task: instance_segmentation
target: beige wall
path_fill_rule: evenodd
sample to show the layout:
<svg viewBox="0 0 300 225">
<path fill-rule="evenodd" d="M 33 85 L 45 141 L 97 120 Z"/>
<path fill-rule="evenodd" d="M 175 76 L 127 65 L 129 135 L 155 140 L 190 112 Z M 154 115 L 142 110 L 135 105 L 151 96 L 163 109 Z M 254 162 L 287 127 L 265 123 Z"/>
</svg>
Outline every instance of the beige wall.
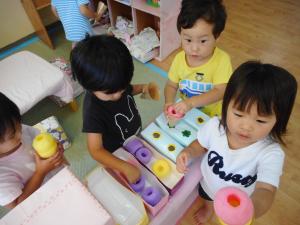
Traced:
<svg viewBox="0 0 300 225">
<path fill-rule="evenodd" d="M 34 29 L 31 24 L 24 9 L 20 0 L 0 0 L 0 22 L 1 20 L 0 27 L 0 49 L 34 32 Z M 51 13 L 50 6 L 40 11 L 40 13 L 42 18 L 46 25 L 51 23 L 56 20 Z"/>
</svg>

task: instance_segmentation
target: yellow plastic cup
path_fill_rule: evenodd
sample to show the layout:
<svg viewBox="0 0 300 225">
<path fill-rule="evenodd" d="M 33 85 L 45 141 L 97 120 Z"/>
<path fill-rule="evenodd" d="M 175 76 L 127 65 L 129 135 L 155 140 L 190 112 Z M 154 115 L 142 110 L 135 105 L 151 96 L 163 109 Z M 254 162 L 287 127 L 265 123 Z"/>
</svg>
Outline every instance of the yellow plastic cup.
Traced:
<svg viewBox="0 0 300 225">
<path fill-rule="evenodd" d="M 41 133 L 34 138 L 32 145 L 33 147 L 40 157 L 44 158 L 48 158 L 52 156 L 56 153 L 57 149 L 57 143 L 53 136 L 48 133 Z"/>
</svg>

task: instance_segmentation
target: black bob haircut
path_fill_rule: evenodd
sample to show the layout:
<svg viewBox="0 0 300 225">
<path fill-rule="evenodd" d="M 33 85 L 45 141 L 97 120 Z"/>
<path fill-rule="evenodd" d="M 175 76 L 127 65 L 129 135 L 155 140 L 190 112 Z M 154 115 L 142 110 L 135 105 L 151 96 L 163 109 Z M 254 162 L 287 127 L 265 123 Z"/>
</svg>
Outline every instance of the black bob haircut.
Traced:
<svg viewBox="0 0 300 225">
<path fill-rule="evenodd" d="M 71 52 L 70 58 L 73 75 L 85 89 L 92 92 L 97 91 L 102 91 L 108 94 L 114 93 L 126 89 L 132 80 L 134 68 L 132 58 L 130 53 L 126 46 L 121 41 L 114 37 L 106 35 L 100 35 L 96 36 L 88 36 L 83 40 L 79 42 Z"/>
<path fill-rule="evenodd" d="M 18 125 L 21 124 L 21 116 L 20 111 L 16 104 L 13 102 L 2 93 L 0 91 L 0 143 L 4 142 L 6 137 L 11 134 L 15 134 Z"/>
<path fill-rule="evenodd" d="M 198 19 L 203 19 L 208 23 L 213 25 L 213 34 L 215 38 L 218 38 L 223 30 L 224 30 L 227 17 L 226 11 L 224 5 L 222 4 L 222 0 L 183 0 L 181 5 L 181 9 L 177 19 L 177 29 L 180 34 L 182 28 L 187 29 L 192 28 Z"/>
<path fill-rule="evenodd" d="M 258 115 L 270 115 L 275 113 L 276 118 L 276 122 L 272 130 L 270 135 L 272 139 L 284 145 L 285 144 L 282 137 L 286 132 L 287 124 L 291 114 L 297 91 L 297 82 L 293 75 L 281 67 L 269 64 L 263 64 L 258 61 L 249 61 L 240 65 L 233 73 L 227 85 L 224 95 L 222 109 L 222 115 L 221 124 L 227 129 L 226 119 L 228 106 L 230 101 L 234 101 L 234 105 L 238 110 L 245 111 L 249 111 L 253 103 L 257 104 Z"/>
</svg>

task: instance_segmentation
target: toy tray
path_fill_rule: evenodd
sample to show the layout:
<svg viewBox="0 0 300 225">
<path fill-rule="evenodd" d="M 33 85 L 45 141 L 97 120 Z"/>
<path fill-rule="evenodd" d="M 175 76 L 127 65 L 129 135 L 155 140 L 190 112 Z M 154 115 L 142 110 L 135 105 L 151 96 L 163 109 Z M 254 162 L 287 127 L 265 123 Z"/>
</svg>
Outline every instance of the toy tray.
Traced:
<svg viewBox="0 0 300 225">
<path fill-rule="evenodd" d="M 151 214 L 153 216 L 154 216 L 165 206 L 168 201 L 169 197 L 169 193 L 168 192 L 162 184 L 158 181 L 156 177 L 139 163 L 135 158 L 135 157 L 128 152 L 124 149 L 123 148 L 119 148 L 112 154 L 117 157 L 134 165 L 140 170 L 142 176 L 143 175 L 146 179 L 146 187 L 150 186 L 155 187 L 159 189 L 162 195 L 162 197 L 160 201 L 154 206 L 153 206 L 149 204 L 145 201 L 143 200 L 144 203 L 146 207 Z M 122 180 L 122 182 L 126 184 L 126 186 L 132 190 L 133 191 L 129 184 L 122 174 L 117 171 L 114 171 L 118 177 L 118 178 Z"/>
<path fill-rule="evenodd" d="M 191 125 L 187 124 L 184 120 L 180 120 L 173 129 L 168 126 L 168 122 L 163 112 L 161 115 L 156 118 L 156 122 L 158 126 L 181 144 L 184 146 L 188 146 L 191 142 L 197 139 L 197 132 Z"/>
<path fill-rule="evenodd" d="M 193 108 L 193 109 L 186 113 L 186 114 L 183 118 L 183 120 L 191 126 L 196 130 L 198 131 L 202 126 L 204 123 L 206 121 L 210 119 L 210 117 L 204 113 L 199 109 L 195 108 Z"/>
<path fill-rule="evenodd" d="M 162 154 L 167 157 L 175 163 L 177 155 L 182 151 L 184 147 L 181 144 L 171 137 L 164 131 L 155 124 L 154 123 L 150 123 L 141 133 L 141 134 L 145 140 L 146 140 L 153 146 Z"/>
<path fill-rule="evenodd" d="M 152 172 L 152 166 L 155 161 L 163 159 L 167 161 L 170 167 L 171 171 L 169 175 L 163 178 L 157 178 L 167 189 L 170 193 L 172 196 L 180 186 L 184 179 L 184 175 L 178 172 L 176 168 L 176 166 L 172 161 L 165 157 L 159 152 L 154 149 L 151 145 L 141 138 L 137 137 L 138 136 L 133 135 L 124 142 L 124 147 L 126 143 L 133 139 L 138 139 L 142 142 L 144 146 L 150 150 L 152 154 L 152 158 L 151 159 L 147 164 L 143 164 L 146 168 Z"/>
</svg>

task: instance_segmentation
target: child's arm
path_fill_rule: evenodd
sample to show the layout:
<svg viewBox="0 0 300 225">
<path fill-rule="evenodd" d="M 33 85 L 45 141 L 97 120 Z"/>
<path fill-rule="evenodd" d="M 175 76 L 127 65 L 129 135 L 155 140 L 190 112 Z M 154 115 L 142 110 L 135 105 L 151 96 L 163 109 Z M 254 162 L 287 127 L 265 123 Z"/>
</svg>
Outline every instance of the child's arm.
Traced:
<svg viewBox="0 0 300 225">
<path fill-rule="evenodd" d="M 227 84 L 218 84 L 220 85 L 215 85 L 214 88 L 207 92 L 200 95 L 194 96 L 190 98 L 184 100 L 174 105 L 176 111 L 180 112 L 181 113 L 185 113 L 189 111 L 191 109 L 197 107 L 199 107 L 211 104 L 216 102 L 222 100 L 225 90 Z"/>
<path fill-rule="evenodd" d="M 17 205 L 23 201 L 28 197 L 35 191 L 40 187 L 46 175 L 52 170 L 56 168 L 62 164 L 64 159 L 63 154 L 63 149 L 59 149 L 56 153 L 56 154 L 51 157 L 47 159 L 42 159 L 38 156 L 36 152 L 35 152 L 36 169 L 33 175 L 27 182 L 24 187 L 22 191 L 22 194 L 12 202 L 4 207 L 9 208 L 13 208 Z"/>
<path fill-rule="evenodd" d="M 265 214 L 270 208 L 272 204 L 275 197 L 276 192 L 277 188 L 271 185 L 263 182 L 257 182 L 255 189 L 251 197 L 254 207 L 254 217 L 257 218 Z"/>
<path fill-rule="evenodd" d="M 205 154 L 207 150 L 203 147 L 202 147 L 198 141 L 199 140 L 196 140 L 194 141 L 182 151 L 180 153 L 177 157 L 176 160 L 176 167 L 179 173 L 186 173 L 188 170 L 187 166 L 189 159 L 194 158 L 201 156 Z"/>
<path fill-rule="evenodd" d="M 146 88 L 148 84 L 136 84 L 132 85 L 132 95 L 137 95 L 143 93 L 144 89 Z"/>
<path fill-rule="evenodd" d="M 51 6 L 51 9 L 53 13 L 55 16 L 56 17 L 59 19 L 59 16 L 57 12 L 55 7 L 53 6 Z"/>
<path fill-rule="evenodd" d="M 125 175 L 129 183 L 133 183 L 137 181 L 139 179 L 140 175 L 140 171 L 134 166 L 118 158 L 105 149 L 102 144 L 102 135 L 98 133 L 88 133 L 87 135 L 87 139 L 88 149 L 92 157 L 97 161 L 109 168 L 114 169 L 119 171 Z"/>
<path fill-rule="evenodd" d="M 95 19 L 99 17 L 96 12 L 92 11 L 88 6 L 89 5 L 80 5 L 79 9 L 80 9 L 81 14 L 90 19 Z"/>
<path fill-rule="evenodd" d="M 167 112 L 167 108 L 168 106 L 173 104 L 175 99 L 175 97 L 177 93 L 178 88 L 178 84 L 175 83 L 170 80 L 168 80 L 165 86 L 164 90 L 165 100 L 164 111 L 165 115 Z"/>
</svg>

